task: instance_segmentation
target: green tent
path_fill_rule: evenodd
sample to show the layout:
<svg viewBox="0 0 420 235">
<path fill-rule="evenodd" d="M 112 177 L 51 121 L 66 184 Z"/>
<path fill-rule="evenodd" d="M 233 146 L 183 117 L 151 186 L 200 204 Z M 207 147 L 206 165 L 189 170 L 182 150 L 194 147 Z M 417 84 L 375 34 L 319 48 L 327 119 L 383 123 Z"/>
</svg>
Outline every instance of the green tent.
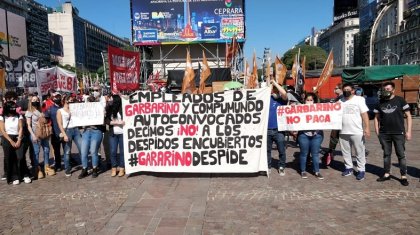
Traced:
<svg viewBox="0 0 420 235">
<path fill-rule="evenodd" d="M 389 66 L 381 65 L 379 66 L 363 67 L 359 67 L 347 68 L 343 70 L 342 75 L 342 79 L 344 83 L 355 83 L 378 82 L 392 79 L 404 76 L 405 75 L 420 75 L 420 65 L 391 65 Z"/>
</svg>

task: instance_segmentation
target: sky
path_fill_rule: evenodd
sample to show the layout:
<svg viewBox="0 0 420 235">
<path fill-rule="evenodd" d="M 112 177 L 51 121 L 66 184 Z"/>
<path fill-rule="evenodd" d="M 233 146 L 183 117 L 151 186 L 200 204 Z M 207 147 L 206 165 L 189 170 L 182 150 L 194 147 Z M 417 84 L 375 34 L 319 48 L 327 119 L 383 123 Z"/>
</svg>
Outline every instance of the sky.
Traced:
<svg viewBox="0 0 420 235">
<path fill-rule="evenodd" d="M 258 56 L 262 56 L 265 47 L 270 48 L 273 56 L 277 54 L 281 56 L 299 42 L 311 33 L 311 28 L 314 27 L 318 30 L 328 27 L 333 22 L 333 0 L 245 0 L 246 22 L 246 30 L 245 57 L 251 59 L 254 48 Z M 72 4 L 79 10 L 79 16 L 118 36 L 123 37 L 131 38 L 130 7 L 130 0 L 72 0 Z M 65 0 L 36 0 L 37 2 L 50 7 L 55 7 L 62 4 Z"/>
</svg>

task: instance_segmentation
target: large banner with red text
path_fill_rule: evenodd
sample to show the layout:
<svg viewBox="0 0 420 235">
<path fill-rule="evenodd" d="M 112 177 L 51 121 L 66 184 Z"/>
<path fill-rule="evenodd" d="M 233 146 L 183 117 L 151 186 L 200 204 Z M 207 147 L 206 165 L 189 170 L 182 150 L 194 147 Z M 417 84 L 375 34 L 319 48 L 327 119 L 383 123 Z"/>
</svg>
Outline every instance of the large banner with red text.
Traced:
<svg viewBox="0 0 420 235">
<path fill-rule="evenodd" d="M 140 91 L 130 95 L 128 99 L 123 99 L 124 139 L 124 153 L 126 170 L 128 174 L 141 171 L 162 172 L 169 172 L 238 173 L 267 171 L 267 145 L 266 140 L 268 120 L 268 107 L 270 96 L 270 88 L 263 88 L 254 90 L 227 91 L 219 93 L 192 95 L 194 94 L 181 94 L 177 95 L 157 92 Z"/>
<path fill-rule="evenodd" d="M 290 131 L 309 130 L 313 130 L 336 129 L 341 130 L 342 126 L 342 104 L 339 102 L 335 103 L 327 103 L 305 104 L 301 105 L 279 106 L 277 109 L 277 115 L 278 127 L 279 131 Z"/>
</svg>

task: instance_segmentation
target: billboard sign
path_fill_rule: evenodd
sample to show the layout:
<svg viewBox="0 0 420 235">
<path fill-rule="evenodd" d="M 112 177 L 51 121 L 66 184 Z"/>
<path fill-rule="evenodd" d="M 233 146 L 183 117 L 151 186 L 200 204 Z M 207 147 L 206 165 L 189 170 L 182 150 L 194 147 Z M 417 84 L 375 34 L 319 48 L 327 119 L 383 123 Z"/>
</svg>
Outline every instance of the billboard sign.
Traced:
<svg viewBox="0 0 420 235">
<path fill-rule="evenodd" d="M 9 54 L 8 56 L 13 59 L 16 59 L 27 55 L 27 49 L 26 26 L 26 22 L 24 17 L 15 14 L 10 12 L 6 12 L 7 19 L 8 35 L 7 35 L 9 47 Z"/>
<path fill-rule="evenodd" d="M 334 18 L 333 20 L 335 24 L 338 23 L 347 18 L 352 18 L 357 17 L 359 16 L 358 7 L 358 0 L 334 0 Z"/>
<path fill-rule="evenodd" d="M 203 43 L 201 42 L 220 43 L 224 43 L 230 41 L 235 34 L 239 42 L 245 41 L 245 15 L 244 0 L 193 0 L 162 1 L 150 0 L 131 0 L 132 10 L 132 33 L 135 45 L 174 44 Z"/>
</svg>

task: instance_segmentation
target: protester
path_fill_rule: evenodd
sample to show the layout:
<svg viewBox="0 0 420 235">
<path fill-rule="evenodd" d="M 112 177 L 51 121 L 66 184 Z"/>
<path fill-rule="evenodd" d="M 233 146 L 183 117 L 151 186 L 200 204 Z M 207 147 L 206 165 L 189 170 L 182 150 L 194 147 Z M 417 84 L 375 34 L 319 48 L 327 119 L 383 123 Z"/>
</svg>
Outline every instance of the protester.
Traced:
<svg viewBox="0 0 420 235">
<path fill-rule="evenodd" d="M 279 174 L 284 177 L 285 173 L 286 157 L 285 142 L 285 136 L 283 132 L 278 132 L 277 115 L 277 107 L 282 105 L 286 105 L 288 101 L 287 94 L 283 87 L 278 84 L 273 80 L 271 80 L 272 88 L 272 93 L 270 97 L 270 102 L 269 115 L 267 135 L 267 153 L 268 169 L 271 174 L 272 161 L 272 157 L 271 155 L 273 142 L 275 142 L 279 153 Z"/>
<path fill-rule="evenodd" d="M 98 151 L 101 144 L 103 138 L 103 134 L 105 130 L 105 125 L 94 125 L 92 126 L 84 126 L 82 133 L 82 139 L 81 154 L 82 164 L 83 168 L 78 178 L 80 179 L 85 178 L 88 174 L 88 154 L 90 153 L 92 160 L 92 178 L 96 178 L 99 173 L 98 167 L 99 163 Z M 88 102 L 99 102 L 99 96 L 97 100 L 92 96 L 88 98 Z"/>
<path fill-rule="evenodd" d="M 411 140 L 412 128 L 412 119 L 409 106 L 404 98 L 395 95 L 395 85 L 392 81 L 384 83 L 380 101 L 378 107 L 374 109 L 375 115 L 374 123 L 375 125 L 375 131 L 378 137 L 383 150 L 384 166 L 384 175 L 376 180 L 380 182 L 386 181 L 391 179 L 390 171 L 391 163 L 392 145 L 394 144 L 395 151 L 398 159 L 401 177 L 401 183 L 404 187 L 409 185 L 407 177 L 407 171 L 405 151 L 405 140 Z M 404 114 L 406 115 L 407 125 L 407 130 L 404 126 Z"/>
<path fill-rule="evenodd" d="M 72 175 L 70 162 L 71 154 L 71 149 L 73 141 L 75 142 L 77 148 L 81 153 L 81 145 L 82 139 L 80 131 L 78 127 L 74 127 L 70 126 L 71 118 L 71 113 L 69 108 L 69 104 L 75 102 L 75 96 L 69 95 L 64 97 L 63 102 L 63 107 L 57 111 L 57 121 L 61 136 L 64 142 L 64 158 L 65 174 L 68 178 Z"/>
<path fill-rule="evenodd" d="M 343 108 L 343 113 L 342 128 L 339 136 L 341 149 L 343 156 L 345 165 L 345 169 L 342 173 L 343 176 L 350 176 L 353 172 L 353 163 L 351 153 L 352 146 L 354 147 L 357 161 L 357 171 L 356 180 L 363 180 L 365 177 L 365 166 L 366 162 L 365 151 L 365 138 L 370 136 L 369 120 L 367 112 L 368 108 L 363 97 L 355 96 L 355 91 L 353 85 L 349 84 L 343 84 L 343 94 L 344 98 L 342 102 Z"/>
<path fill-rule="evenodd" d="M 298 131 L 298 139 L 300 150 L 300 156 L 299 154 L 300 164 L 301 176 L 303 179 L 307 179 L 306 165 L 308 154 L 312 155 L 312 163 L 313 169 L 315 176 L 319 179 L 324 179 L 322 175 L 320 174 L 319 169 L 319 153 L 321 144 L 323 140 L 323 130 L 306 130 L 304 131 Z M 306 93 L 305 104 L 309 104 L 318 103 L 318 97 L 313 93 Z"/>
<path fill-rule="evenodd" d="M 46 112 L 48 109 L 54 105 L 54 101 L 53 99 L 55 94 L 57 94 L 55 90 L 54 89 L 50 89 L 48 92 L 47 97 L 46 95 L 45 99 L 42 104 L 42 112 Z"/>
<path fill-rule="evenodd" d="M 339 141 L 339 138 L 340 130 L 331 130 L 330 134 L 329 145 L 328 149 L 327 150 L 324 155 L 323 160 L 326 166 L 329 166 L 334 159 L 334 152 Z M 343 100 L 343 92 L 341 83 L 340 83 L 336 85 L 334 89 L 334 93 L 336 94 L 336 98 L 332 100 L 334 101 L 332 102 L 337 102 L 341 100 Z"/>
<path fill-rule="evenodd" d="M 40 99 L 36 96 L 32 96 L 28 108 L 28 110 L 25 115 L 27 119 L 27 125 L 30 133 L 30 137 L 31 143 L 34 149 L 34 166 L 35 172 L 34 176 L 40 179 L 44 178 L 44 175 L 41 169 L 39 162 L 40 148 L 42 147 L 43 152 L 44 156 L 44 170 L 47 175 L 55 175 L 55 170 L 50 170 L 50 155 L 49 157 L 50 151 L 49 138 L 39 139 L 35 134 L 37 130 L 38 123 L 40 118 L 45 116 L 41 111 Z"/>
<path fill-rule="evenodd" d="M 123 127 L 126 123 L 123 121 L 122 108 L 122 103 L 120 95 L 112 95 L 112 103 L 107 107 L 106 114 L 105 122 L 109 125 L 109 136 L 111 160 L 112 169 L 111 170 L 111 176 L 114 177 L 116 176 L 118 170 L 118 176 L 123 177 L 125 174 L 124 151 L 123 144 Z M 119 156 L 117 159 L 117 151 L 119 148 Z"/>
<path fill-rule="evenodd" d="M 45 170 L 46 174 L 50 174 L 49 173 L 53 174 L 57 171 L 58 172 L 62 170 L 60 149 L 63 144 L 64 147 L 64 143 L 60 140 L 59 134 L 61 133 L 57 120 L 57 113 L 60 108 L 61 108 L 62 104 L 62 98 L 61 94 L 56 92 L 51 95 L 52 97 L 53 105 L 49 107 L 45 113 L 45 117 L 50 119 L 52 126 L 51 144 L 53 148 L 54 155 L 55 161 L 54 169 L 50 167 L 45 167 Z"/>
<path fill-rule="evenodd" d="M 18 185 L 22 180 L 26 183 L 31 183 L 31 179 L 29 177 L 29 172 L 26 165 L 26 161 L 23 154 L 22 142 L 23 136 L 23 117 L 17 113 L 17 104 L 13 101 L 7 101 L 4 105 L 3 113 L 0 117 L 0 131 L 3 137 L 2 140 L 2 144 L 4 156 L 4 160 L 6 179 L 8 183 L 12 183 L 14 185 Z"/>
</svg>

